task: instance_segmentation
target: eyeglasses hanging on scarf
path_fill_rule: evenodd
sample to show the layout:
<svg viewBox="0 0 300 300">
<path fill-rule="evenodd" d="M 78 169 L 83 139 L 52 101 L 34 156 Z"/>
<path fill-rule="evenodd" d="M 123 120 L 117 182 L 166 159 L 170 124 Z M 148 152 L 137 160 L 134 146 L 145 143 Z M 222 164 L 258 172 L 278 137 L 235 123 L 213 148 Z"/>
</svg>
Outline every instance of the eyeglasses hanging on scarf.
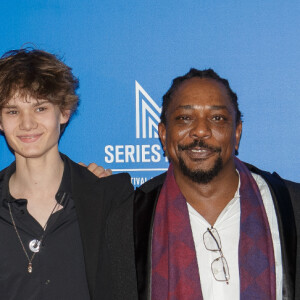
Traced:
<svg viewBox="0 0 300 300">
<path fill-rule="evenodd" d="M 218 251 L 221 257 L 215 258 L 211 264 L 211 266 L 212 273 L 216 281 L 226 282 L 226 284 L 229 284 L 230 275 L 229 273 L 229 269 L 227 261 L 224 256 L 222 250 L 221 240 L 217 230 L 215 228 L 211 227 L 212 228 L 207 228 L 207 230 L 203 235 L 203 241 L 205 246 L 207 250 L 215 252 Z"/>
</svg>

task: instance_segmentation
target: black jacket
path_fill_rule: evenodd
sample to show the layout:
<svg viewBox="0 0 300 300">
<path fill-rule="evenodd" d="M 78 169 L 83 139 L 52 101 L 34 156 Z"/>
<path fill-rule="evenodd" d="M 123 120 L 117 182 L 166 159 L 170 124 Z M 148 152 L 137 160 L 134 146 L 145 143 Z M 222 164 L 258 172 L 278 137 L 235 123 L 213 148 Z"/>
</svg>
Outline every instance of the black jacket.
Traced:
<svg viewBox="0 0 300 300">
<path fill-rule="evenodd" d="M 119 174 L 99 179 L 89 171 L 68 159 L 71 172 L 72 196 L 75 203 L 83 247 L 87 279 L 90 293 L 92 300 L 132 300 L 137 299 L 136 288 L 136 275 L 134 261 L 132 222 L 133 200 L 133 188 L 130 182 L 130 176 L 127 174 Z"/>
<path fill-rule="evenodd" d="M 137 299 L 136 276 L 134 261 L 134 252 L 132 222 L 133 200 L 133 188 L 130 182 L 130 176 L 127 174 L 119 174 L 100 179 L 85 168 L 73 162 L 66 156 L 61 154 L 64 161 L 69 167 L 72 192 L 72 198 L 75 204 L 83 249 L 86 274 L 90 295 L 92 300 L 133 300 Z M 0 189 L 2 184 L 5 173 L 7 169 L 3 169 L 0 173 Z"/>
<path fill-rule="evenodd" d="M 274 203 L 279 229 L 280 236 L 283 268 L 283 300 L 300 299 L 300 197 L 300 184 L 281 179 L 275 172 L 273 174 L 260 170 L 253 166 L 247 164 L 250 171 L 260 175 L 265 179 L 269 186 Z M 151 260 L 151 249 L 154 214 L 160 191 L 164 182 L 166 177 L 166 172 L 150 180 L 136 190 L 134 208 L 134 232 L 135 254 L 139 300 L 150 300 Z"/>
</svg>

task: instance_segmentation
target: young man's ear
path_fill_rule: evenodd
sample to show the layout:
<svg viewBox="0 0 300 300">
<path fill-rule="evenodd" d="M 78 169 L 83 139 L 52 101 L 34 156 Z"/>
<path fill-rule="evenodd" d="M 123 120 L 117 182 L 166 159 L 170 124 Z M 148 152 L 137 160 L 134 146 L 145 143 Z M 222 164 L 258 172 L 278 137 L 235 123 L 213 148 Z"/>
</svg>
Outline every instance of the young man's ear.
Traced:
<svg viewBox="0 0 300 300">
<path fill-rule="evenodd" d="M 63 110 L 65 111 L 61 112 L 61 115 L 60 124 L 65 124 L 69 121 L 71 114 L 71 110 Z"/>
</svg>

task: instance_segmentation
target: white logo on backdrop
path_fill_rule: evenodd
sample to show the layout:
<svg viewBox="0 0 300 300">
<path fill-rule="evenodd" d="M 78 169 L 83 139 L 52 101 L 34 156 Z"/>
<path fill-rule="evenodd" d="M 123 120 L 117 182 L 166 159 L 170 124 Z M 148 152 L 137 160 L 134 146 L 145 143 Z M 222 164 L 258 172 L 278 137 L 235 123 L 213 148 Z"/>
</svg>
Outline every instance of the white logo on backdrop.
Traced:
<svg viewBox="0 0 300 300">
<path fill-rule="evenodd" d="M 147 164 L 151 163 L 153 167 L 123 168 L 121 169 L 117 168 L 111 170 L 119 172 L 119 171 L 132 172 L 149 171 L 160 172 L 168 170 L 165 165 L 168 161 L 163 155 L 162 147 L 159 141 L 158 129 L 158 125 L 160 121 L 161 108 L 157 104 L 139 83 L 135 80 L 135 104 L 136 110 L 135 114 L 136 120 L 136 139 L 137 143 L 122 145 L 121 144 L 115 145 L 106 145 L 104 150 L 105 152 L 105 162 L 109 164 L 113 163 L 118 164 L 127 164 L 136 163 Z M 148 180 L 148 177 L 132 177 L 132 183 L 135 185 L 139 185 Z"/>
<path fill-rule="evenodd" d="M 137 81 L 135 81 L 136 103 L 136 138 L 158 138 L 158 124 L 160 120 L 161 109 L 150 96 Z"/>
</svg>

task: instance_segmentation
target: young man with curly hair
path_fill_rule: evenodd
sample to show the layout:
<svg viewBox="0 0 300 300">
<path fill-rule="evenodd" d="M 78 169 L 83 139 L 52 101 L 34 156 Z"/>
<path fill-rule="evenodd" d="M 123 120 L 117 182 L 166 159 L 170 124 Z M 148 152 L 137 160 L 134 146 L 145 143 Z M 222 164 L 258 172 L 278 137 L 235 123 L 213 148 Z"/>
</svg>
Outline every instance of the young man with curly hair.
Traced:
<svg viewBox="0 0 300 300">
<path fill-rule="evenodd" d="M 0 128 L 15 156 L 15 161 L 0 173 L 0 294 L 2 299 L 62 299 L 66 300 L 103 299 L 135 299 L 135 273 L 132 256 L 133 250 L 131 217 L 132 191 L 129 174 L 120 174 L 100 179 L 59 152 L 58 143 L 62 131 L 77 107 L 78 99 L 76 92 L 78 81 L 73 75 L 70 68 L 54 55 L 40 50 L 21 49 L 7 52 L 0 60 Z"/>
</svg>

